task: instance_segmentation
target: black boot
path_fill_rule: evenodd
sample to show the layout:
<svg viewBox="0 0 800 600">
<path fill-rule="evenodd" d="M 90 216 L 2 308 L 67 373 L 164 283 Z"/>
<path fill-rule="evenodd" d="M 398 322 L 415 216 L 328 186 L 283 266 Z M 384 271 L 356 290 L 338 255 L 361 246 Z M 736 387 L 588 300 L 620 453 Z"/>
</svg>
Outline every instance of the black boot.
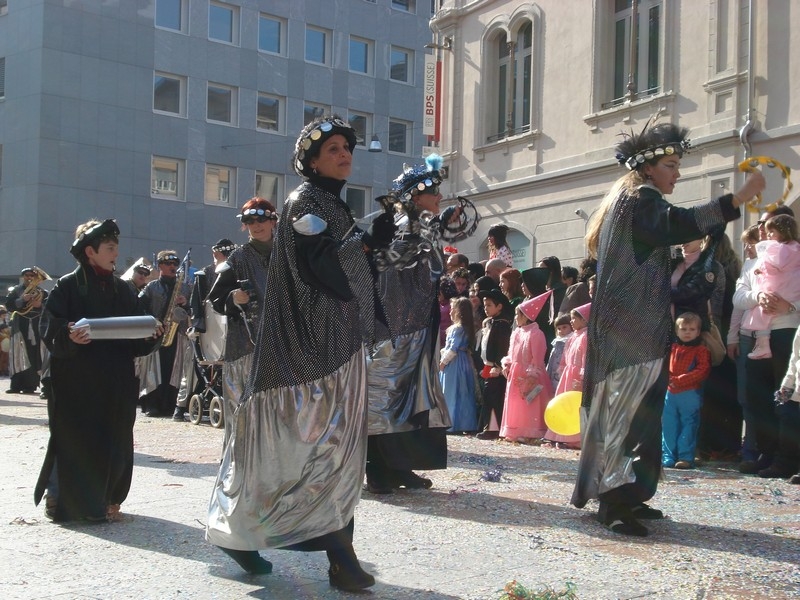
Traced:
<svg viewBox="0 0 800 600">
<path fill-rule="evenodd" d="M 272 563 L 266 560 L 255 550 L 250 551 L 236 550 L 218 546 L 221 550 L 233 559 L 245 571 L 250 574 L 268 574 L 272 572 Z"/>
<path fill-rule="evenodd" d="M 329 574 L 329 579 L 330 585 L 341 590 L 355 592 L 370 587 L 375 584 L 375 578 L 370 574 L 364 571 L 361 567 L 353 549 L 352 544 L 348 547 L 326 551 L 330 563 Z"/>
<path fill-rule="evenodd" d="M 631 507 L 625 505 L 608 503 L 601 501 L 598 513 L 598 520 L 610 530 L 615 533 L 631 536 L 644 537 L 648 536 L 648 529 L 640 523 L 631 511 Z"/>
<path fill-rule="evenodd" d="M 392 474 L 393 483 L 399 487 L 404 487 L 407 489 L 430 489 L 432 486 L 432 482 L 430 479 L 422 477 L 410 470 L 406 471 L 402 470 L 395 470 Z"/>
</svg>

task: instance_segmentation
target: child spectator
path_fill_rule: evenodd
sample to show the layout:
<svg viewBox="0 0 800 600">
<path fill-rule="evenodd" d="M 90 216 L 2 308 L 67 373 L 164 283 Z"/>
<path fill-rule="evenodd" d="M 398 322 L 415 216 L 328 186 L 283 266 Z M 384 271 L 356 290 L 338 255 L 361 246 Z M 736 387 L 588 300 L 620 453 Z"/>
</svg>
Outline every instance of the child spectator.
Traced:
<svg viewBox="0 0 800 600">
<path fill-rule="evenodd" d="M 760 303 L 745 315 L 742 327 L 755 332 L 756 341 L 753 351 L 748 354 L 748 358 L 755 360 L 773 358 L 770 346 L 770 326 L 773 315 L 766 312 L 764 303 L 769 295 L 778 294 L 792 305 L 792 309 L 796 310 L 794 303 L 800 301 L 800 244 L 798 240 L 797 224 L 794 218 L 788 215 L 779 215 L 768 220 L 765 225 L 767 239 L 756 244 L 758 260 L 755 268 L 757 297 Z"/>
<path fill-rule="evenodd" d="M 570 391 L 577 391 L 582 392 L 585 365 L 587 341 L 587 327 L 591 309 L 591 302 L 570 311 L 571 323 L 574 334 L 566 343 L 560 365 L 562 372 L 556 391 L 556 395 Z M 557 434 L 548 429 L 546 436 L 547 440 L 555 443 L 557 447 L 577 449 L 580 447 L 580 434 L 566 436 Z"/>
<path fill-rule="evenodd" d="M 516 327 L 511 334 L 509 352 L 502 360 L 503 373 L 508 382 L 506 390 L 500 436 L 511 441 L 524 441 L 542 438 L 547 430 L 544 420 L 544 409 L 553 396 L 553 389 L 545 368 L 546 339 L 535 320 L 551 293 L 551 291 L 523 302 L 516 308 Z"/>
<path fill-rule="evenodd" d="M 452 299 L 450 315 L 453 324 L 447 329 L 446 342 L 441 354 L 439 378 L 452 423 L 449 432 L 473 432 L 477 430 L 477 384 L 472 352 L 474 345 L 473 306 L 468 298 L 457 297 Z"/>
<path fill-rule="evenodd" d="M 505 392 L 507 382 L 500 364 L 503 357 L 507 355 L 510 341 L 512 312 L 510 301 L 498 288 L 480 292 L 487 318 L 481 336 L 481 356 L 484 365 L 480 376 L 485 381 L 483 393 L 483 402 L 478 426 L 483 430 L 475 437 L 485 440 L 497 439 L 502 421 Z"/>
<path fill-rule="evenodd" d="M 455 283 L 450 277 L 445 276 L 440 279 L 439 286 L 438 299 L 440 311 L 439 336 L 439 348 L 443 347 L 446 337 L 446 330 L 452 324 L 450 318 L 450 300 L 458 295 Z"/>
<path fill-rule="evenodd" d="M 547 364 L 547 372 L 550 378 L 553 389 L 557 389 L 562 372 L 561 361 L 565 347 L 567 342 L 574 334 L 571 323 L 571 316 L 568 312 L 556 318 L 554 325 L 556 336 L 551 343 L 552 349 Z"/>
<path fill-rule="evenodd" d="M 702 318 L 695 313 L 686 312 L 677 317 L 675 329 L 678 340 L 672 344 L 669 363 L 669 382 L 662 417 L 662 463 L 664 467 L 674 467 L 680 469 L 693 469 L 702 401 L 702 386 L 711 369 L 711 357 L 701 338 Z"/>
</svg>

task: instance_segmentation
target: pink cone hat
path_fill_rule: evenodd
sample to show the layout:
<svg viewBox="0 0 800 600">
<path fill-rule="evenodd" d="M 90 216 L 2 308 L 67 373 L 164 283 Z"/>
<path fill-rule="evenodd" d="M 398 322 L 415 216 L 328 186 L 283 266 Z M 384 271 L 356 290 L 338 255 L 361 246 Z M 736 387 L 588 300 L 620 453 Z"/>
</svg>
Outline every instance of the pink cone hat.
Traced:
<svg viewBox="0 0 800 600">
<path fill-rule="evenodd" d="M 573 309 L 573 310 L 578 312 L 584 319 L 584 320 L 588 322 L 590 318 L 591 308 L 591 302 L 590 302 L 583 305 Z"/>
<path fill-rule="evenodd" d="M 549 299 L 552 293 L 552 289 L 540 295 L 522 302 L 517 308 L 530 320 L 535 321 L 544 306 Z"/>
</svg>

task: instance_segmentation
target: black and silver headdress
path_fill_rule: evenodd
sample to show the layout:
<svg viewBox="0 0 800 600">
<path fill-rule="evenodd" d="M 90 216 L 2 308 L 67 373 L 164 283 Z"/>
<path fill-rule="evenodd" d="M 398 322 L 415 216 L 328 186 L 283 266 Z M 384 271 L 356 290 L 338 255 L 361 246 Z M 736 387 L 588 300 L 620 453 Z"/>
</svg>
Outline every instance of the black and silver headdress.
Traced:
<svg viewBox="0 0 800 600">
<path fill-rule="evenodd" d="M 337 115 L 318 118 L 306 125 L 300 133 L 296 142 L 293 160 L 293 166 L 298 175 L 308 178 L 312 173 L 310 166 L 311 158 L 317 155 L 322 144 L 330 137 L 337 134 L 344 136 L 347 140 L 351 154 L 355 147 L 357 140 L 355 131 L 350 124 Z"/>
<path fill-rule="evenodd" d="M 691 148 L 690 140 L 686 137 L 689 129 L 669 123 L 666 123 L 650 126 L 652 120 L 648 120 L 640 134 L 630 133 L 620 133 L 625 138 L 615 147 L 615 155 L 618 162 L 631 170 L 637 170 L 646 163 L 657 160 L 665 156 L 676 155 L 680 157 Z"/>
</svg>

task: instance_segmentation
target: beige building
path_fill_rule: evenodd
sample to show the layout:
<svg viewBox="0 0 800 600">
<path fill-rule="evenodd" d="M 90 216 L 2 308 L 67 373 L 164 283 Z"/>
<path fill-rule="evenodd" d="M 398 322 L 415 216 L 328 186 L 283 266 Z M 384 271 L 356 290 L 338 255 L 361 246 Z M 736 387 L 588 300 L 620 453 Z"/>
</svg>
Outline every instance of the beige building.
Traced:
<svg viewBox="0 0 800 600">
<path fill-rule="evenodd" d="M 513 228 L 509 237 L 519 268 L 531 266 L 551 254 L 574 266 L 583 258 L 585 225 L 611 183 L 625 171 L 613 158 L 613 148 L 621 131 L 639 131 L 653 115 L 689 128 L 694 150 L 683 158 L 681 179 L 670 201 L 687 206 L 734 189 L 745 177 L 736 167 L 745 157 L 769 155 L 789 167 L 800 167 L 800 94 L 791 94 L 800 84 L 800 36 L 791 35 L 791 23 L 800 23 L 800 0 L 540 0 L 532 3 L 513 0 L 444 0 L 431 22 L 434 42 L 431 51 L 439 60 L 439 137 L 432 143 L 444 157 L 450 173 L 442 188 L 445 197 L 461 193 L 476 202 L 483 217 L 476 235 L 458 245 L 472 260 L 486 258 L 485 235 L 491 225 L 502 222 Z M 779 168 L 767 168 L 766 200 L 775 200 L 784 194 L 784 180 Z M 750 213 L 728 228 L 732 239 L 757 218 Z M 787 201 L 798 211 L 797 192 L 791 192 Z"/>
</svg>

